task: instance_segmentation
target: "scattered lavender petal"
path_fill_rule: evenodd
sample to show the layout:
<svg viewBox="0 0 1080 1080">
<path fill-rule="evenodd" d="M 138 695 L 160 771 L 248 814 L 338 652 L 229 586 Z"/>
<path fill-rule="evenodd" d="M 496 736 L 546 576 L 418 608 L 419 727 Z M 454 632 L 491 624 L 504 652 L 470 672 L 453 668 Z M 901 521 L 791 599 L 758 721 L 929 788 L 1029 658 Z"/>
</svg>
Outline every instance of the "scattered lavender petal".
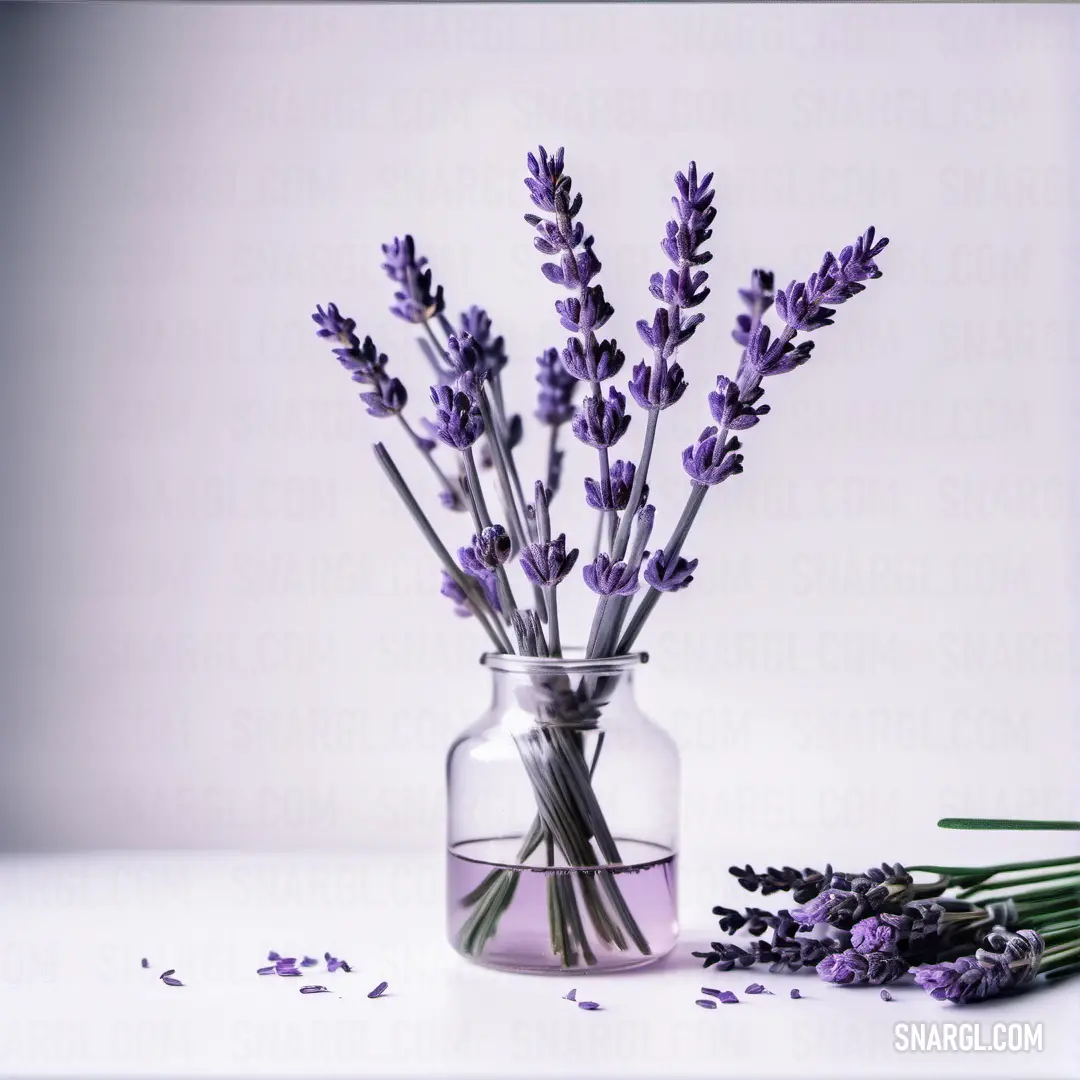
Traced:
<svg viewBox="0 0 1080 1080">
<path fill-rule="evenodd" d="M 706 998 L 707 999 L 696 999 L 695 1004 L 703 1008 L 710 1009 L 715 1009 L 717 1006 L 714 1000 Z"/>
<path fill-rule="evenodd" d="M 327 963 L 327 968 L 328 972 L 333 972 L 338 970 L 341 965 L 341 961 L 336 958 L 330 957 Z"/>
<path fill-rule="evenodd" d="M 351 967 L 348 963 L 344 961 L 340 961 L 340 969 L 348 973 L 352 971 Z"/>
<path fill-rule="evenodd" d="M 298 988 L 302 994 L 310 994 L 315 993 L 330 992 L 326 987 L 319 985 L 309 985 Z"/>
<path fill-rule="evenodd" d="M 718 989 L 706 987 L 701 987 L 700 993 L 714 997 L 719 998 L 726 992 Z"/>
<path fill-rule="evenodd" d="M 791 999 L 800 999 L 802 995 L 797 987 L 790 990 L 790 995 L 789 995 Z"/>
<path fill-rule="evenodd" d="M 317 965 L 318 961 L 317 959 L 310 957 L 305 955 L 301 961 L 301 966 L 305 967 L 309 967 Z"/>
<path fill-rule="evenodd" d="M 600 1007 L 599 1003 L 592 1001 L 581 1001 L 577 1003 L 579 1008 L 590 1011 L 599 1009 Z"/>
<path fill-rule="evenodd" d="M 272 961 L 277 961 L 281 959 L 281 955 L 274 950 L 269 951 L 267 956 L 267 960 Z"/>
<path fill-rule="evenodd" d="M 376 998 L 381 997 L 388 986 L 388 982 L 384 981 L 379 983 L 375 989 L 368 993 L 368 998 Z"/>
<path fill-rule="evenodd" d="M 745 993 L 755 995 L 771 993 L 761 984 L 756 983 L 752 983 L 745 988 Z"/>
<path fill-rule="evenodd" d="M 567 994 L 563 996 L 564 1000 L 576 1001 L 576 988 L 571 990 Z"/>
<path fill-rule="evenodd" d="M 159 976 L 159 978 L 164 978 L 171 975 L 175 974 L 175 969 L 168 969 Z"/>
<path fill-rule="evenodd" d="M 145 969 L 150 967 L 148 959 L 145 957 L 141 959 L 141 967 Z"/>
<path fill-rule="evenodd" d="M 275 974 L 277 968 L 273 965 L 257 968 L 257 974 L 261 976 Z"/>
<path fill-rule="evenodd" d="M 735 993 L 731 991 L 721 991 L 718 996 L 721 1003 L 739 1003 L 739 999 Z"/>
<path fill-rule="evenodd" d="M 276 970 L 277 975 L 284 977 L 295 976 L 299 976 L 303 974 L 297 967 L 285 968 L 277 967 Z"/>
<path fill-rule="evenodd" d="M 296 965 L 296 957 L 280 957 L 275 961 L 278 968 L 292 967 Z"/>
<path fill-rule="evenodd" d="M 889 1002 L 894 1000 L 890 992 L 886 989 L 882 988 L 880 992 L 880 996 L 883 1001 Z"/>
<path fill-rule="evenodd" d="M 325 952 L 324 955 L 324 960 L 328 962 L 332 959 L 331 955 L 329 952 Z"/>
<path fill-rule="evenodd" d="M 165 984 L 172 986 L 182 986 L 184 985 L 179 979 L 168 977 L 163 976 L 162 979 Z"/>
</svg>

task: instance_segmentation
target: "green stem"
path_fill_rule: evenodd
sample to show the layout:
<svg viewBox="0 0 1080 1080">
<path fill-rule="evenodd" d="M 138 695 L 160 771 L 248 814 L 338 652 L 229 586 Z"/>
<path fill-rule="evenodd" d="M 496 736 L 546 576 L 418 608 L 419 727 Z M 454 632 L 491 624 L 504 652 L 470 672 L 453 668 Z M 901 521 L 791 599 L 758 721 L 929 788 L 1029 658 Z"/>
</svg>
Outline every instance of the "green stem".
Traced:
<svg viewBox="0 0 1080 1080">
<path fill-rule="evenodd" d="M 1010 880 L 1005 880 L 977 885 L 964 890 L 957 894 L 958 898 L 965 899 L 975 894 L 992 890 L 1010 888 L 1021 885 L 1035 884 L 1047 881 L 1070 882 L 1080 882 L 1080 874 L 1059 875 L 1054 873 L 1023 876 Z"/>
<path fill-rule="evenodd" d="M 1003 864 L 981 867 L 965 867 L 930 865 L 931 864 L 905 867 L 910 871 L 921 871 L 947 875 L 951 878 L 976 877 L 981 875 L 984 879 L 998 873 L 1004 873 L 1017 870 L 1038 869 L 1048 867 L 1080 864 L 1080 856 L 1069 856 L 1060 858 Z"/>
<path fill-rule="evenodd" d="M 1080 822 L 1071 821 L 975 818 L 941 818 L 936 825 L 942 828 L 972 830 L 1035 830 L 1042 831 L 1065 830 L 1080 830 Z"/>
<path fill-rule="evenodd" d="M 498 650 L 507 653 L 514 652 L 509 640 L 478 585 L 465 575 L 450 555 L 409 489 L 388 452 L 382 443 L 375 443 L 374 451 L 379 463 L 449 575 L 468 597 L 473 613 Z M 487 613 L 491 613 L 492 621 L 488 620 Z"/>
</svg>

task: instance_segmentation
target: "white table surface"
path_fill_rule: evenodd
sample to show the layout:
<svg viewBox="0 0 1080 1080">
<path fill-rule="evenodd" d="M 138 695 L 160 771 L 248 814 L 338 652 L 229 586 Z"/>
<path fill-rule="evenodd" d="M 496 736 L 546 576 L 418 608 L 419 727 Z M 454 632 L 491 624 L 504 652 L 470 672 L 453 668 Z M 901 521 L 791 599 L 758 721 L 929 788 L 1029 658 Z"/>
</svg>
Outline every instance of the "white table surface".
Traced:
<svg viewBox="0 0 1080 1080">
<path fill-rule="evenodd" d="M 443 940 L 443 865 L 437 857 L 416 855 L 135 854 L 0 856 L 0 1076 L 315 1076 L 874 1076 L 1066 1077 L 1080 1074 L 1079 982 L 1035 989 L 1021 996 L 964 1009 L 935 1002 L 913 985 L 894 987 L 895 1002 L 881 1002 L 877 991 L 829 987 L 810 973 L 783 976 L 751 971 L 705 974 L 689 952 L 713 938 L 707 883 L 681 882 L 684 933 L 675 954 L 651 969 L 611 976 L 533 977 L 491 972 L 460 959 Z M 897 1052 L 893 1026 L 901 1021 L 980 1022 L 985 1033 L 998 1021 L 1043 1023 L 1042 1052 Z M 339 956 L 354 966 L 351 974 L 315 968 L 303 979 L 256 976 L 269 948 L 287 955 Z M 702 985 L 736 990 L 741 1003 L 708 1011 L 693 1005 Z M 572 986 L 604 1007 L 590 1014 L 561 999 Z M 156 976 L 172 967 L 186 985 L 170 989 Z M 757 979 L 776 996 L 748 997 L 743 988 Z M 326 984 L 333 993 L 300 995 L 299 984 Z M 390 983 L 384 1000 L 365 996 L 382 979 Z M 788 998 L 797 985 L 805 999 Z"/>
</svg>

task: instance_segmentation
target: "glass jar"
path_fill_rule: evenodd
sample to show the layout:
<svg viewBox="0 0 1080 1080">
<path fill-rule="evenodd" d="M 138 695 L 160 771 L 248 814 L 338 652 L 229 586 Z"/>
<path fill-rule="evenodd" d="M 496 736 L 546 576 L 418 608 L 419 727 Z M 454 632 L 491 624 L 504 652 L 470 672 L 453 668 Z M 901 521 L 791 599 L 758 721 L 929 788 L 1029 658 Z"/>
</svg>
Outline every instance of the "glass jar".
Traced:
<svg viewBox="0 0 1080 1080">
<path fill-rule="evenodd" d="M 633 676 L 647 654 L 587 659 L 568 650 L 569 659 L 487 654 L 481 661 L 492 673 L 493 693 L 490 708 L 455 740 L 448 753 L 448 935 L 455 950 L 479 964 L 520 972 L 613 971 L 656 962 L 673 948 L 677 939 L 676 870 L 679 800 L 679 758 L 674 740 L 640 711 L 634 698 Z"/>
</svg>

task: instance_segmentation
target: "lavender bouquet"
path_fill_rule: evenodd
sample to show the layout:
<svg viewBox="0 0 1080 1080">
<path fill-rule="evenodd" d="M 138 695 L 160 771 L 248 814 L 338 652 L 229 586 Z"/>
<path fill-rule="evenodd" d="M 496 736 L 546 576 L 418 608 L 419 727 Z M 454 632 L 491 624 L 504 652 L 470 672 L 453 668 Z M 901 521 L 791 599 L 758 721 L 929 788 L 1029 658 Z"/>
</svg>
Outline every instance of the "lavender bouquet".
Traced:
<svg viewBox="0 0 1080 1080">
<path fill-rule="evenodd" d="M 653 274 L 647 286 L 656 308 L 635 326 L 648 354 L 625 373 L 626 355 L 614 338 L 599 337 L 615 313 L 598 280 L 603 265 L 580 217 L 583 199 L 564 170 L 564 150 L 527 155 L 526 187 L 536 212 L 526 214 L 545 278 L 564 293 L 554 304 L 566 345 L 543 348 L 536 360 L 539 389 L 533 415 L 543 433 L 547 465 L 531 486 L 523 485 L 517 455 L 525 433 L 521 415 L 508 413 L 502 378 L 508 354 L 486 311 L 474 305 L 451 322 L 442 289 L 410 235 L 383 245 L 384 269 L 396 286 L 391 313 L 418 330 L 417 342 L 435 378 L 428 393 L 432 413 L 413 426 L 404 416 L 410 398 L 403 380 L 390 372 L 388 357 L 331 303 L 312 316 L 374 418 L 393 420 L 430 470 L 441 510 L 468 516 L 454 557 L 381 441 L 374 448 L 377 459 L 441 564 L 441 590 L 457 616 L 475 619 L 498 653 L 559 658 L 563 653 L 558 596 L 574 570 L 597 599 L 584 650 L 589 659 L 630 653 L 660 598 L 691 586 L 699 561 L 682 555 L 690 529 L 708 493 L 743 470 L 742 438 L 769 413 L 762 384 L 766 378 L 788 373 L 810 360 L 815 342 L 803 336 L 831 325 L 837 309 L 881 275 L 876 260 L 889 241 L 870 228 L 837 255 L 827 251 L 815 272 L 776 291 L 771 271 L 753 270 L 732 335 L 740 350 L 733 379 L 721 374 L 697 405 L 710 419 L 681 455 L 689 487 L 665 543 L 649 546 L 658 511 L 650 501 L 649 474 L 660 416 L 687 396 L 683 352 L 704 319 L 714 209 L 711 172 L 700 177 L 695 163 L 675 176 L 674 212 L 660 244 L 670 266 Z M 619 853 L 591 784 L 600 750 L 587 762 L 580 733 L 603 706 L 610 679 L 583 676 L 576 685 L 564 675 L 535 677 L 534 708 L 544 724 L 517 743 L 539 811 L 523 834 L 519 864 L 542 846 L 559 852 L 569 866 L 601 867 L 598 889 L 581 889 L 589 920 L 604 943 L 648 955 L 650 947 L 607 867 L 621 863 Z M 585 480 L 584 498 L 597 517 L 590 562 L 553 527 L 551 508 L 562 478 L 565 430 L 595 455 L 596 475 Z M 513 897 L 519 871 L 499 868 L 464 900 L 474 908 L 458 943 L 466 954 L 481 954 Z M 548 895 L 553 944 L 570 964 L 568 942 L 575 939 L 589 957 L 575 891 L 553 888 Z M 613 451 L 626 442 L 636 406 L 644 428 L 637 453 L 615 458 Z M 771 310 L 779 319 L 775 334 L 765 319 Z"/>
<path fill-rule="evenodd" d="M 726 971 L 766 963 L 772 972 L 813 968 L 823 981 L 842 986 L 879 986 L 911 976 L 934 999 L 966 1005 L 1027 987 L 1041 973 L 1051 981 L 1080 973 L 1080 856 L 1071 856 L 974 867 L 882 864 L 857 874 L 773 866 L 759 873 L 750 865 L 729 868 L 744 889 L 762 894 L 790 893 L 797 906 L 773 911 L 714 906 L 721 930 L 730 936 L 744 929 L 753 940 L 743 945 L 730 941 L 712 941 L 710 950 L 694 952 L 704 965 Z M 1080 823 L 987 819 L 947 818 L 938 822 L 941 827 L 971 829 L 1080 829 Z M 917 884 L 909 870 L 934 873 L 935 880 Z"/>
</svg>

